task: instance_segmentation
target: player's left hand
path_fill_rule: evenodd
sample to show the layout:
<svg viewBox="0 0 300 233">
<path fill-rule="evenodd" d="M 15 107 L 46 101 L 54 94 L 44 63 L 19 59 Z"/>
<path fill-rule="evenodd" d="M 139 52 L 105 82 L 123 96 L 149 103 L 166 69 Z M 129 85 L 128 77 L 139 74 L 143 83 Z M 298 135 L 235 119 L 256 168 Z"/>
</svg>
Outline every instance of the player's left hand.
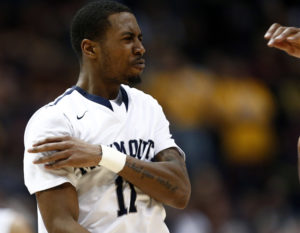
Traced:
<svg viewBox="0 0 300 233">
<path fill-rule="evenodd" d="M 276 48 L 284 51 L 290 55 L 296 57 L 300 58 L 300 28 L 283 26 L 277 23 L 275 23 L 271 25 L 271 26 L 268 30 L 264 36 L 264 38 L 268 40 L 268 46 L 270 47 L 274 47 Z"/>
<path fill-rule="evenodd" d="M 101 159 L 101 150 L 100 146 L 96 145 L 89 144 L 81 140 L 68 136 L 60 136 L 56 137 L 50 137 L 37 142 L 27 151 L 30 153 L 55 152 L 50 155 L 44 156 L 34 160 L 34 164 L 45 164 L 45 167 L 49 169 L 57 169 L 67 167 L 86 167 L 97 166 Z"/>
</svg>

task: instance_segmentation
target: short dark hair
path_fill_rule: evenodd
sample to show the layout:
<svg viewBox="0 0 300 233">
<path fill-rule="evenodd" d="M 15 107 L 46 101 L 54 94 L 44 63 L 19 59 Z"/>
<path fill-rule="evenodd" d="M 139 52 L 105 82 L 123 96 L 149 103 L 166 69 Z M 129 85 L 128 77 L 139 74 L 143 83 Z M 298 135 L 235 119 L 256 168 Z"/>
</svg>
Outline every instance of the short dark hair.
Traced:
<svg viewBox="0 0 300 233">
<path fill-rule="evenodd" d="M 120 3 L 115 1 L 103 0 L 99 0 L 91 2 L 79 9 L 73 18 L 71 25 L 71 40 L 72 46 L 75 52 L 79 59 L 81 59 L 82 55 L 81 47 L 81 43 L 83 39 L 88 39 L 93 40 L 97 39 L 101 40 L 104 36 L 106 31 L 110 25 L 108 17 L 113 14 L 123 12 L 128 12 L 132 13 L 130 8 Z"/>
</svg>

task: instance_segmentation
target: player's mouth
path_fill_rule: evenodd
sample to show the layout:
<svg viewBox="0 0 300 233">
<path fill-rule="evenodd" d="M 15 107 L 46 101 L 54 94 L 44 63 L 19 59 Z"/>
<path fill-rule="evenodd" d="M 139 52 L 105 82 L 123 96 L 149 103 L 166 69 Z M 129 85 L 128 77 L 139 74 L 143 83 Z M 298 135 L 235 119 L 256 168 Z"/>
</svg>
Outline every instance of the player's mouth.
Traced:
<svg viewBox="0 0 300 233">
<path fill-rule="evenodd" d="M 141 58 L 136 60 L 133 62 L 133 65 L 134 67 L 139 69 L 142 70 L 145 68 L 145 60 Z"/>
</svg>

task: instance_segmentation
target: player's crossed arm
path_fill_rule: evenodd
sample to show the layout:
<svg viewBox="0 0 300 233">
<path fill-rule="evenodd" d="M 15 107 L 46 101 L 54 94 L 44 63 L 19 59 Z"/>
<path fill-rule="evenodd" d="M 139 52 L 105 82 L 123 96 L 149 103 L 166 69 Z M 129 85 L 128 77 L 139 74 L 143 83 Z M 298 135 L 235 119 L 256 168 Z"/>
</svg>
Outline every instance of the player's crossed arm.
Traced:
<svg viewBox="0 0 300 233">
<path fill-rule="evenodd" d="M 134 185 L 153 198 L 167 205 L 177 208 L 184 208 L 189 201 L 191 189 L 190 183 L 184 160 L 177 150 L 174 148 L 169 148 L 157 154 L 155 162 L 145 162 L 127 155 L 125 165 L 123 168 L 118 174 L 126 180 Z M 52 151 L 57 151 L 52 154 L 44 157 L 39 158 L 34 161 L 35 164 L 45 164 L 45 167 L 49 169 L 57 169 L 67 167 L 82 167 L 97 166 L 102 158 L 101 155 L 101 148 L 97 145 L 92 145 L 84 142 L 78 139 L 67 136 L 63 136 L 61 137 L 55 137 L 47 138 L 34 144 L 32 148 L 28 149 L 28 152 L 32 153 L 36 153 Z"/>
<path fill-rule="evenodd" d="M 269 47 L 273 47 L 284 51 L 290 55 L 296 57 L 300 58 L 300 28 L 283 26 L 277 23 L 274 23 L 267 31 L 265 35 L 264 34 L 264 38 L 268 40 L 268 45 Z"/>
<path fill-rule="evenodd" d="M 188 203 L 190 197 L 191 187 L 185 163 L 183 157 L 181 156 L 176 148 L 169 148 L 162 151 L 155 156 L 155 161 L 151 163 L 139 160 L 129 156 L 127 156 L 126 165 L 118 174 L 125 179 L 141 189 L 141 190 L 157 200 L 165 204 L 175 208 L 185 208 Z"/>
</svg>

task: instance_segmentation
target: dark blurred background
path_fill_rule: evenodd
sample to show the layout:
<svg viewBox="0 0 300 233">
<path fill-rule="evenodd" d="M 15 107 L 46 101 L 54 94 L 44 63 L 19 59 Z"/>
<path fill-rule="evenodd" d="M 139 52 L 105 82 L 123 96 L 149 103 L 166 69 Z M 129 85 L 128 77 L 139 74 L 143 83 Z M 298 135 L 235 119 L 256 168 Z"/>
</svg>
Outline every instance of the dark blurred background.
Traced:
<svg viewBox="0 0 300 233">
<path fill-rule="evenodd" d="M 162 106 L 171 124 L 171 130 L 176 141 L 186 153 L 186 159 L 192 183 L 192 195 L 189 207 L 182 211 L 167 208 L 168 215 L 166 221 L 173 233 L 300 233 L 300 194 L 297 170 L 297 143 L 300 128 L 300 61 L 272 48 L 268 48 L 263 36 L 273 22 L 291 26 L 300 26 L 300 2 L 291 0 L 251 0 L 247 1 L 193 0 L 123 0 L 135 12 L 144 36 L 144 44 L 147 50 L 147 67 L 143 76 L 143 83 L 137 87 L 156 97 Z M 0 206 L 13 208 L 26 216 L 36 230 L 36 206 L 34 197 L 29 195 L 23 183 L 23 135 L 26 124 L 32 114 L 41 106 L 51 101 L 76 82 L 79 69 L 78 63 L 70 45 L 69 28 L 72 16 L 87 0 L 0 0 Z"/>
</svg>

